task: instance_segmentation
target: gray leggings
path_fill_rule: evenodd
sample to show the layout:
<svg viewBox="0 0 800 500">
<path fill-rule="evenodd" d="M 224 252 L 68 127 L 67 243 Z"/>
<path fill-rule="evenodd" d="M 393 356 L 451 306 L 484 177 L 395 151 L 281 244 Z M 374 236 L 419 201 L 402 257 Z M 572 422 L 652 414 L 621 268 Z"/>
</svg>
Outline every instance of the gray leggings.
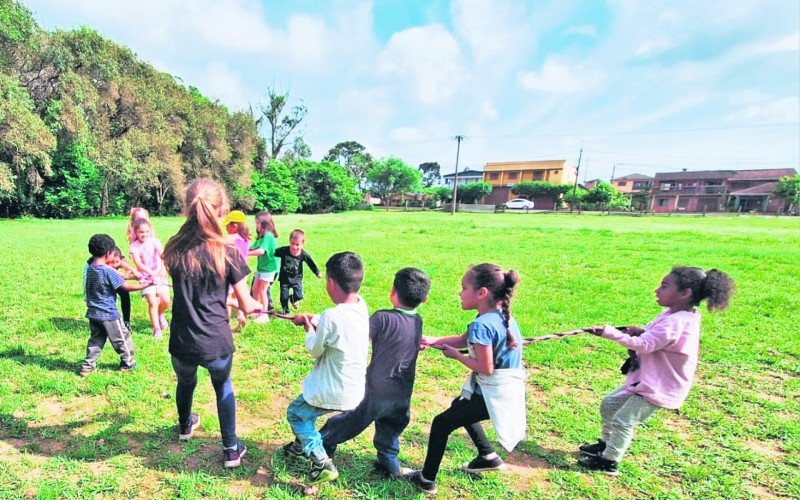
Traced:
<svg viewBox="0 0 800 500">
<path fill-rule="evenodd" d="M 627 388 L 623 387 L 603 398 L 600 410 L 602 421 L 602 438 L 606 443 L 606 447 L 602 454 L 603 458 L 617 462 L 621 460 L 631 442 L 634 435 L 634 429 L 660 408 L 648 402 L 641 396 L 627 392 Z"/>
</svg>

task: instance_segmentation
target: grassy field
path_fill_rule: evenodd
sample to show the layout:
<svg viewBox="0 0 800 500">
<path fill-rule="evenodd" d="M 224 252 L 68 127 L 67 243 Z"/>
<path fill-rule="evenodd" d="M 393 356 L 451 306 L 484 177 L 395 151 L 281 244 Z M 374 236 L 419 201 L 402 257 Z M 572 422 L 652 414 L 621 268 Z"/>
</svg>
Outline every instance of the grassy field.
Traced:
<svg viewBox="0 0 800 500">
<path fill-rule="evenodd" d="M 705 315 L 700 368 L 692 393 L 680 412 L 661 411 L 641 428 L 616 478 L 581 472 L 576 465 L 575 447 L 598 436 L 600 398 L 623 382 L 618 370 L 626 352 L 621 347 L 597 337 L 579 336 L 527 346 L 523 357 L 530 372 L 527 439 L 505 458 L 512 466 L 508 473 L 471 477 L 458 469 L 473 456 L 474 448 L 463 430 L 452 436 L 439 479 L 440 498 L 665 497 L 800 497 L 800 220 L 781 218 L 644 218 L 586 215 L 463 214 L 362 212 L 332 215 L 276 217 L 283 244 L 292 228 L 302 227 L 308 235 L 307 250 L 321 264 L 335 251 L 355 250 L 364 258 L 367 273 L 362 291 L 372 310 L 385 307 L 393 273 L 402 266 L 419 266 L 433 278 L 429 302 L 421 307 L 427 334 L 440 335 L 462 332 L 474 313 L 459 310 L 459 280 L 468 265 L 487 261 L 518 269 L 523 279 L 512 307 L 526 337 L 602 323 L 643 324 L 660 312 L 652 291 L 674 263 L 719 268 L 733 276 L 738 289 L 729 312 Z M 277 448 L 292 437 L 284 412 L 312 365 L 302 345 L 303 331 L 284 322 L 248 326 L 237 334 L 233 376 L 238 402 L 238 434 L 250 449 L 241 469 L 223 470 L 213 390 L 202 370 L 194 404 L 203 424 L 193 440 L 182 444 L 177 441 L 174 379 L 165 342 L 150 339 L 143 300 L 134 295 L 134 340 L 140 369 L 130 374 L 114 371 L 119 359 L 108 345 L 96 372 L 84 379 L 76 376 L 88 336 L 80 279 L 88 237 L 104 231 L 122 243 L 126 221 L 120 218 L 70 221 L 17 220 L 0 222 L 0 393 L 0 497 L 293 497 L 302 494 L 299 480 L 306 468 L 285 460 Z M 421 467 L 430 421 L 456 395 L 467 370 L 434 350 L 421 353 L 411 423 L 402 438 L 401 458 L 406 466 Z M 341 446 L 336 461 L 342 476 L 320 490 L 321 497 L 410 497 L 417 493 L 402 481 L 384 480 L 372 473 L 371 429 L 354 441 Z M 329 306 L 323 283 L 307 277 L 304 310 L 317 311 Z M 178 230 L 180 218 L 155 219 L 156 234 L 164 241 Z"/>
</svg>

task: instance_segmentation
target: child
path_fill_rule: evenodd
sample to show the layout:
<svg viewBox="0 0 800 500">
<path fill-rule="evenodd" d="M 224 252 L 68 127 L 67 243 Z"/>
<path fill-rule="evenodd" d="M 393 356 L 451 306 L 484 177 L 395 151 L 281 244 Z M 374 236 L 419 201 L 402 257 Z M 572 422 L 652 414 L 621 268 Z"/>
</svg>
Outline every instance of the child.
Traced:
<svg viewBox="0 0 800 500">
<path fill-rule="evenodd" d="M 296 229 L 290 233 L 290 245 L 278 248 L 275 252 L 275 256 L 281 258 L 281 263 L 279 279 L 280 287 L 280 300 L 283 312 L 288 313 L 288 306 L 290 299 L 290 291 L 292 294 L 291 301 L 294 309 L 298 309 L 300 303 L 303 299 L 303 261 L 317 278 L 321 278 L 317 266 L 309 254 L 303 250 L 305 242 L 305 235 L 302 230 Z"/>
<path fill-rule="evenodd" d="M 264 307 L 265 313 L 257 317 L 254 321 L 258 323 L 264 323 L 269 321 L 269 316 L 265 312 L 273 309 L 270 294 L 270 288 L 278 270 L 277 259 L 275 254 L 278 234 L 270 213 L 263 210 L 256 215 L 257 238 L 247 255 L 257 256 L 257 270 L 254 281 L 252 294 Z"/>
<path fill-rule="evenodd" d="M 107 339 L 111 341 L 112 346 L 120 356 L 119 370 L 124 371 L 135 368 L 134 349 L 129 330 L 121 320 L 116 307 L 115 292 L 119 290 L 134 291 L 143 289 L 150 284 L 127 284 L 125 280 L 114 268 L 117 264 L 114 250 L 116 246 L 114 241 L 110 236 L 103 234 L 96 234 L 89 239 L 88 248 L 91 256 L 84 270 L 84 296 L 87 306 L 86 316 L 89 320 L 90 337 L 87 344 L 87 353 L 79 372 L 83 378 L 96 369 L 96 361 L 100 356 Z"/>
<path fill-rule="evenodd" d="M 126 232 L 127 239 L 129 244 L 133 243 L 137 238 L 133 227 L 134 223 L 137 219 L 143 219 L 149 221 L 150 219 L 149 212 L 145 208 L 139 207 L 132 207 L 130 211 L 129 223 Z M 155 233 L 151 227 L 152 236 L 155 237 Z"/>
<path fill-rule="evenodd" d="M 222 226 L 225 227 L 228 235 L 227 241 L 232 244 L 237 248 L 245 262 L 247 262 L 249 246 L 250 244 L 249 230 L 246 223 L 246 216 L 242 211 L 234 210 L 229 213 L 222 222 Z M 246 322 L 246 317 L 242 311 L 237 309 L 237 320 L 240 327 L 244 326 Z M 232 289 L 228 292 L 232 295 Z M 229 307 L 229 316 L 231 311 Z"/>
<path fill-rule="evenodd" d="M 249 230 L 246 221 L 246 216 L 241 210 L 233 210 L 223 219 L 222 226 L 225 227 L 228 235 L 227 239 L 229 243 L 234 244 L 239 251 L 245 261 L 247 260 L 250 241 Z"/>
<path fill-rule="evenodd" d="M 312 462 L 310 474 L 312 485 L 336 479 L 339 473 L 323 447 L 322 437 L 316 429 L 316 418 L 332 411 L 346 411 L 354 409 L 362 400 L 365 392 L 365 378 L 369 337 L 369 317 L 366 303 L 358 293 L 364 274 L 363 265 L 358 255 L 352 252 L 341 252 L 330 257 L 326 264 L 327 277 L 326 290 L 335 305 L 318 316 L 303 314 L 295 316 L 294 323 L 306 327 L 305 345 L 310 355 L 315 358 L 314 368 L 304 381 L 302 393 L 287 409 L 287 418 L 295 435 L 295 441 L 284 446 L 283 451 L 288 456 L 309 456 Z"/>
<path fill-rule="evenodd" d="M 389 297 L 394 309 L 376 311 L 369 320 L 369 335 L 372 342 L 372 358 L 367 370 L 366 395 L 356 409 L 339 414 L 330 418 L 320 431 L 327 454 L 332 458 L 338 445 L 360 434 L 374 421 L 375 425 L 374 445 L 378 456 L 375 467 L 388 476 L 399 477 L 410 470 L 400 467 L 397 457 L 399 450 L 399 437 L 410 421 L 410 401 L 415 379 L 415 370 L 422 334 L 422 319 L 415 308 L 427 300 L 430 284 L 428 276 L 420 270 L 406 267 L 396 273 Z"/>
<path fill-rule="evenodd" d="M 153 330 L 153 338 L 162 339 L 162 331 L 168 327 L 165 312 L 170 304 L 169 292 L 166 283 L 166 273 L 162 259 L 163 247 L 160 241 L 153 236 L 150 222 L 145 219 L 136 219 L 132 226 L 135 234 L 136 240 L 131 243 L 129 252 L 138 270 L 141 274 L 140 282 L 148 282 L 152 284 L 142 290 L 142 295 L 148 303 L 149 316 Z"/>
<path fill-rule="evenodd" d="M 610 326 L 591 328 L 587 330 L 635 351 L 637 360 L 628 372 L 625 385 L 604 398 L 600 408 L 602 420 L 602 437 L 594 444 L 584 444 L 578 448 L 586 456 L 577 463 L 587 469 L 601 471 L 609 475 L 619 475 L 618 465 L 631 442 L 635 428 L 660 408 L 677 409 L 683 404 L 690 390 L 698 361 L 701 317 L 696 307 L 705 299 L 710 311 L 726 309 L 733 290 L 733 283 L 727 275 L 715 269 L 706 272 L 696 267 L 674 267 L 655 291 L 657 303 L 665 309 L 652 321 L 642 328 L 628 327 L 624 333 Z"/>
<path fill-rule="evenodd" d="M 479 422 L 490 419 L 501 444 L 510 452 L 524 437 L 526 426 L 525 399 L 525 373 L 521 364 L 521 352 L 522 338 L 516 322 L 511 316 L 510 303 L 514 289 L 520 278 L 513 269 L 505 272 L 496 265 L 485 263 L 470 268 L 462 278 L 460 297 L 462 310 L 477 310 L 479 316 L 467 327 L 467 333 L 457 336 L 424 339 L 433 347 L 441 349 L 446 357 L 455 359 L 472 370 L 460 396 L 452 402 L 450 408 L 434 418 L 430 432 L 426 457 L 423 469 L 406 474 L 406 478 L 424 493 L 434 494 L 437 490 L 435 481 L 449 436 L 456 429 L 463 426 L 478 449 L 478 456 L 462 468 L 472 473 L 504 469 L 506 465 L 493 449 Z M 469 356 L 460 353 L 458 349 L 468 347 Z"/>
<path fill-rule="evenodd" d="M 119 247 L 115 246 L 112 251 L 112 255 L 114 264 L 106 263 L 111 267 L 115 269 L 119 272 L 127 279 L 140 279 L 141 275 L 137 270 L 128 264 Z M 131 319 L 131 308 L 130 293 L 126 290 L 120 288 L 115 292 L 120 299 L 120 306 L 124 323 L 129 332 L 132 332 L 130 323 Z"/>
<path fill-rule="evenodd" d="M 185 195 L 186 221 L 175 236 L 168 241 L 164 253 L 164 259 L 173 282 L 175 298 L 169 345 L 173 368 L 177 377 L 176 402 L 179 419 L 178 439 L 183 441 L 191 439 L 194 431 L 200 424 L 199 416 L 191 412 L 199 365 L 207 369 L 215 391 L 223 445 L 224 467 L 231 468 L 240 466 L 248 448 L 237 439 L 235 397 L 230 377 L 234 347 L 226 306 L 228 287 L 233 286 L 238 303 L 246 313 L 260 311 L 261 305 L 249 295 L 246 280 L 250 270 L 238 251 L 228 244 L 222 233 L 219 221 L 227 204 L 227 197 L 223 189 L 211 179 L 198 179 L 190 184 Z"/>
</svg>

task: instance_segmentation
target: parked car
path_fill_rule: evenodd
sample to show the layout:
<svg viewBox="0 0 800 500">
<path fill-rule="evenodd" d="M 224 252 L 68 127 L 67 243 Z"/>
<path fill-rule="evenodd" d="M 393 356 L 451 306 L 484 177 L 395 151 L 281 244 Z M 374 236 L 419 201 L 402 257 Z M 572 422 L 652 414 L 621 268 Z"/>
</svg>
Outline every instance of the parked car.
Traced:
<svg viewBox="0 0 800 500">
<path fill-rule="evenodd" d="M 513 199 L 508 201 L 503 204 L 504 207 L 508 209 L 533 209 L 534 205 L 533 201 L 528 200 L 520 198 L 516 198 L 518 199 Z"/>
</svg>

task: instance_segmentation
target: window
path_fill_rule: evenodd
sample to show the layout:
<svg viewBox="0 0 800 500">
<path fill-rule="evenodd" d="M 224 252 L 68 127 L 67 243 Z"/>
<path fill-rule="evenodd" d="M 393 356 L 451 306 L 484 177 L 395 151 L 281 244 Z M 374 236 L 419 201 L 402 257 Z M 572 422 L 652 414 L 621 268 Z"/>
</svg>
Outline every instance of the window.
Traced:
<svg viewBox="0 0 800 500">
<path fill-rule="evenodd" d="M 619 186 L 617 187 L 624 187 L 628 184 L 627 183 L 626 181 L 618 181 L 617 185 Z"/>
<path fill-rule="evenodd" d="M 539 181 L 543 179 L 543 176 L 544 172 L 540 171 L 535 171 L 534 174 L 534 179 L 535 181 Z"/>
<path fill-rule="evenodd" d="M 658 201 L 658 205 L 659 207 L 663 207 L 666 206 L 667 199 L 663 198 L 659 198 Z"/>
<path fill-rule="evenodd" d="M 518 179 L 519 173 L 517 172 L 509 172 L 508 175 L 508 180 L 514 180 Z"/>
<path fill-rule="evenodd" d="M 488 177 L 490 181 L 491 180 L 498 180 L 499 178 L 499 173 L 495 172 L 491 172 Z"/>
</svg>

